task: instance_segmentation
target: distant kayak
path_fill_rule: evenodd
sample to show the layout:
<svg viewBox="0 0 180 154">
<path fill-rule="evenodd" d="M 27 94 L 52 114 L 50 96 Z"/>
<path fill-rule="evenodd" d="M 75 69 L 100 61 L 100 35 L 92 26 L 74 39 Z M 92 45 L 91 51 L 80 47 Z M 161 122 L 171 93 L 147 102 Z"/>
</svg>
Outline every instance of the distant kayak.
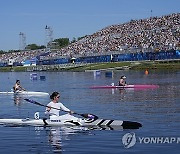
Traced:
<svg viewBox="0 0 180 154">
<path fill-rule="evenodd" d="M 49 94 L 45 92 L 41 92 L 29 91 L 20 91 L 16 92 L 10 91 L 6 91 L 8 92 L 0 92 L 0 94 L 10 95 L 8 94 L 13 95 L 11 94 L 20 95 L 41 95 L 39 96 L 44 95 L 49 95 Z"/>
<path fill-rule="evenodd" d="M 104 85 L 100 86 L 102 85 L 96 86 L 92 86 L 89 88 L 94 89 L 107 89 L 120 88 L 120 89 L 127 88 L 137 88 L 141 89 L 152 88 L 157 88 L 160 86 L 156 85 L 150 85 L 144 84 L 141 84 L 137 85 L 130 85 L 120 86 L 106 85 L 102 86 Z"/>
</svg>

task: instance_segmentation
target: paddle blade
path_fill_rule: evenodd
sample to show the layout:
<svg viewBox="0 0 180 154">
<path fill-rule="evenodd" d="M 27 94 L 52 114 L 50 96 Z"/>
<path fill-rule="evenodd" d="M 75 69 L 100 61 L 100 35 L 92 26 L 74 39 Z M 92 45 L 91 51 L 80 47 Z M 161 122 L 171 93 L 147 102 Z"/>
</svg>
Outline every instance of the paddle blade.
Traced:
<svg viewBox="0 0 180 154">
<path fill-rule="evenodd" d="M 124 120 L 122 125 L 124 130 L 125 129 L 138 129 L 143 126 L 142 125 L 142 124 L 138 122 L 125 121 Z"/>
</svg>

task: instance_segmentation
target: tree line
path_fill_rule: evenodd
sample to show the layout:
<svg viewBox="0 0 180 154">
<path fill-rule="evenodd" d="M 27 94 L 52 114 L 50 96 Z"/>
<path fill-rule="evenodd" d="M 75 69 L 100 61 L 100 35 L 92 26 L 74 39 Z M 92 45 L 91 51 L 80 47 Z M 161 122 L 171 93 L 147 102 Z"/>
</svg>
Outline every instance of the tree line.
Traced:
<svg viewBox="0 0 180 154">
<path fill-rule="evenodd" d="M 86 36 L 82 37 L 78 37 L 77 39 L 74 37 L 71 42 L 69 38 L 60 38 L 56 39 L 51 42 L 49 42 L 47 46 L 50 48 L 56 49 L 60 49 L 69 45 L 70 44 L 75 42 L 85 37 Z M 45 49 L 46 47 L 45 45 L 29 44 L 25 47 L 25 50 L 34 50 L 41 49 Z M 13 52 L 19 52 L 22 50 L 9 50 L 8 53 Z M 6 51 L 0 50 L 0 54 L 7 53 Z"/>
</svg>

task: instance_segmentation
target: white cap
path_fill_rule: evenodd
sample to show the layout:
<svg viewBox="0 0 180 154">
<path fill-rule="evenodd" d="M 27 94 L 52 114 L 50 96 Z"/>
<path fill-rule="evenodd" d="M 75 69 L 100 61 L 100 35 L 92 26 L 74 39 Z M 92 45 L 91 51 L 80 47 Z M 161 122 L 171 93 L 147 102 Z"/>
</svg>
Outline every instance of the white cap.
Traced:
<svg viewBox="0 0 180 154">
<path fill-rule="evenodd" d="M 121 76 L 122 79 L 126 79 L 126 76 Z"/>
</svg>

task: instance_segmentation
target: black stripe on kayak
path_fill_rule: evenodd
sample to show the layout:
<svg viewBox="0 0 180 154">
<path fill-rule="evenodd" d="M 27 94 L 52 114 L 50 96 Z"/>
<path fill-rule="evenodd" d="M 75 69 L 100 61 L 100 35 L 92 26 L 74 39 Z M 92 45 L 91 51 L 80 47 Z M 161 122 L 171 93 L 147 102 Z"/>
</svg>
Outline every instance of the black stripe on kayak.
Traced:
<svg viewBox="0 0 180 154">
<path fill-rule="evenodd" d="M 107 126 L 109 129 L 110 130 L 114 130 L 114 128 L 109 125 Z"/>
<path fill-rule="evenodd" d="M 138 122 L 124 121 L 123 122 L 122 126 L 124 130 L 125 129 L 139 129 L 137 128 L 142 127 L 142 124 L 138 123 Z"/>
<path fill-rule="evenodd" d="M 43 118 L 44 125 L 48 125 L 47 121 L 46 123 L 47 118 Z"/>
<path fill-rule="evenodd" d="M 64 122 L 68 122 L 76 125 L 77 126 L 81 125 L 79 124 L 81 123 L 75 122 L 72 120 L 70 121 L 66 121 Z"/>
<path fill-rule="evenodd" d="M 115 120 L 109 120 L 109 122 L 105 125 L 110 126 L 111 124 L 111 123 Z"/>
<path fill-rule="evenodd" d="M 115 129 L 108 125 L 102 125 L 104 126 L 100 125 L 102 126 L 98 126 L 102 128 L 102 130 L 113 130 Z"/>
<path fill-rule="evenodd" d="M 96 125 L 100 125 L 105 121 L 107 120 L 103 119 Z"/>
</svg>

